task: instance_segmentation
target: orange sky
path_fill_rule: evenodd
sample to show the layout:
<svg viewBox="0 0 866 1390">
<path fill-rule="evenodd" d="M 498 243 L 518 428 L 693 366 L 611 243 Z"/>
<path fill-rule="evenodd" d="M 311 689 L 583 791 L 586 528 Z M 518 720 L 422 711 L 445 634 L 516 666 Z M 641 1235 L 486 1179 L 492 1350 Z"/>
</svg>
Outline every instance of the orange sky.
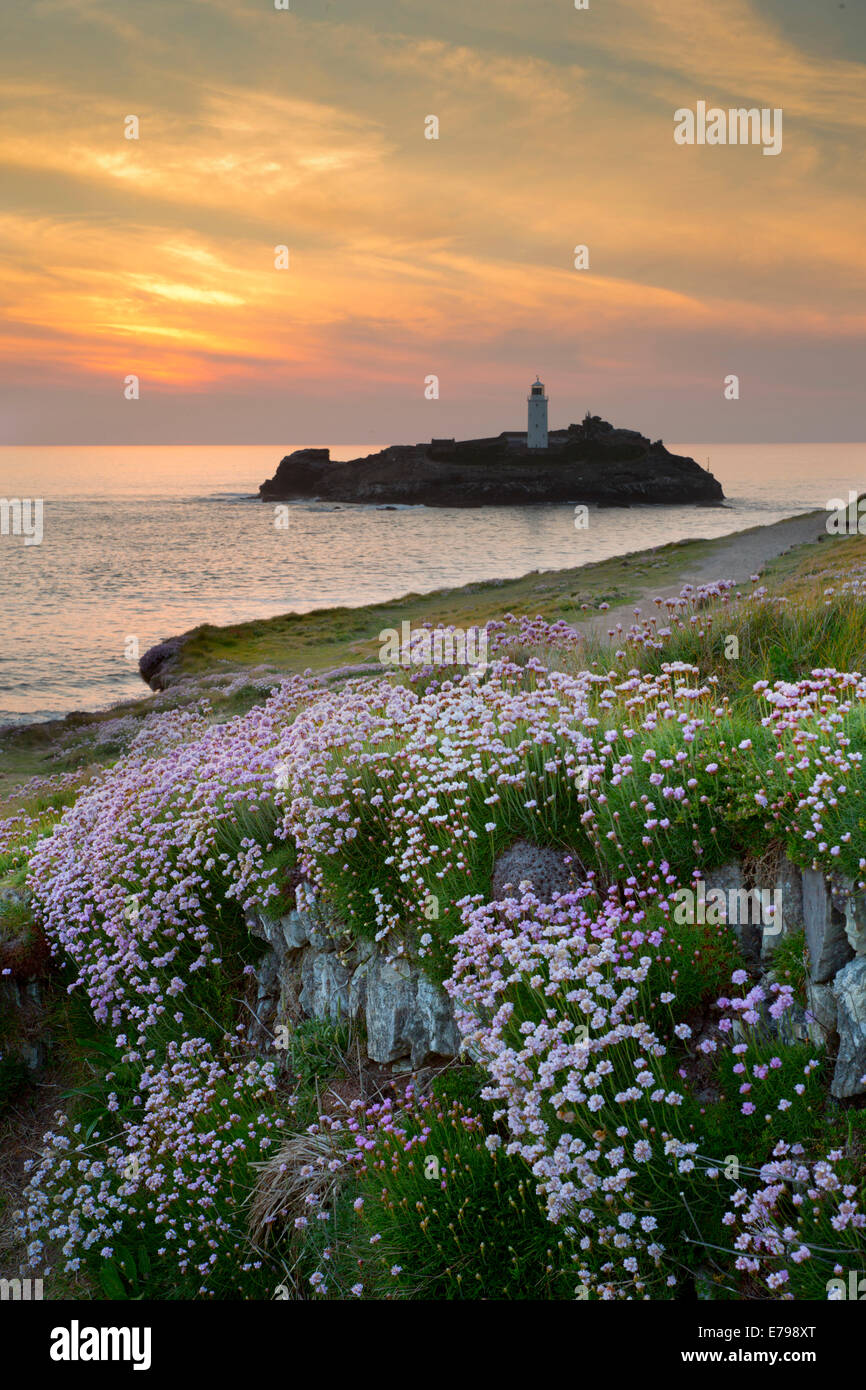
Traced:
<svg viewBox="0 0 866 1390">
<path fill-rule="evenodd" d="M 588 407 L 655 436 L 716 439 L 861 439 L 864 324 L 863 140 L 866 133 L 866 20 L 851 7 L 799 0 L 591 0 L 588 12 L 559 0 L 500 0 L 495 4 L 294 0 L 287 14 L 265 0 L 35 0 L 5 19 L 0 160 L 3 176 L 0 443 L 387 441 L 520 427 L 527 385 L 538 371 L 549 386 L 552 425 L 568 424 Z M 672 113 L 697 103 L 783 109 L 783 153 L 767 159 L 757 147 L 677 147 Z M 740 375 L 740 401 L 723 399 L 726 374 Z M 590 270 L 573 269 L 575 244 L 589 245 Z M 123 400 L 123 379 L 139 376 L 141 400 Z M 290 247 L 290 269 L 274 269 L 274 246 Z M 440 400 L 423 399 L 428 374 L 440 377 Z M 124 139 L 124 117 L 139 116 L 140 139 Z M 439 116 L 440 139 L 423 138 L 427 115 Z"/>
</svg>

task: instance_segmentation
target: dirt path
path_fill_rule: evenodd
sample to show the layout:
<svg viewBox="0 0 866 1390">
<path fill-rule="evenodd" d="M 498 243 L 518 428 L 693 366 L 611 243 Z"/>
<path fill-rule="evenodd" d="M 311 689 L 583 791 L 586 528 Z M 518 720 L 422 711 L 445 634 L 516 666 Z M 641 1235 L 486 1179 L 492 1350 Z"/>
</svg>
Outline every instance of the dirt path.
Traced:
<svg viewBox="0 0 866 1390">
<path fill-rule="evenodd" d="M 700 561 L 684 558 L 681 572 L 678 578 L 661 586 L 645 586 L 634 600 L 597 615 L 586 626 L 587 635 L 602 637 L 619 622 L 627 629 L 635 620 L 634 609 L 640 609 L 644 617 L 657 612 L 653 599 L 678 597 L 685 584 L 697 585 L 728 579 L 748 585 L 751 574 L 760 573 L 769 561 L 797 546 L 814 542 L 826 534 L 827 512 L 822 510 L 786 519 L 772 525 L 760 526 L 715 539 L 709 544 L 713 547 Z"/>
</svg>

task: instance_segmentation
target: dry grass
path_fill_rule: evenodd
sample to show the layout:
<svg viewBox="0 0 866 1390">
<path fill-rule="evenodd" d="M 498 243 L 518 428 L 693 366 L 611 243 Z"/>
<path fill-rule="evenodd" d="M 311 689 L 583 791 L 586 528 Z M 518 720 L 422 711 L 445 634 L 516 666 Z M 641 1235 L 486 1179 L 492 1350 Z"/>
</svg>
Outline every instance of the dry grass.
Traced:
<svg viewBox="0 0 866 1390">
<path fill-rule="evenodd" d="M 249 1232 L 255 1244 L 266 1247 L 274 1226 L 293 1222 L 297 1218 L 328 1208 L 332 1205 L 341 1181 L 346 1155 L 346 1133 L 325 1132 L 293 1134 L 286 1138 L 278 1151 L 265 1161 L 251 1165 L 259 1172 L 249 1203 Z"/>
</svg>

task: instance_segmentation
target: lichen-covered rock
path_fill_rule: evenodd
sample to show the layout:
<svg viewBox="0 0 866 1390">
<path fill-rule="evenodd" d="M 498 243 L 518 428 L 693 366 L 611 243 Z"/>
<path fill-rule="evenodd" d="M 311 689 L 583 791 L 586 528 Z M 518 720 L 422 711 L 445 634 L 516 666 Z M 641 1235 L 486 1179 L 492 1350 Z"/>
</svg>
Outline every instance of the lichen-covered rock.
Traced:
<svg viewBox="0 0 866 1390">
<path fill-rule="evenodd" d="M 804 870 L 802 876 L 803 916 L 810 961 L 810 977 L 816 983 L 827 983 L 852 958 L 853 952 L 846 936 L 844 915 L 834 904 L 824 874 L 811 870 Z"/>
<path fill-rule="evenodd" d="M 527 881 L 532 884 L 537 897 L 542 901 L 551 901 L 554 895 L 568 892 L 575 887 L 579 866 L 575 858 L 570 852 L 538 845 L 526 840 L 518 840 L 497 859 L 493 872 L 491 894 L 494 901 L 516 893 L 521 882 Z"/>
<path fill-rule="evenodd" d="M 838 1098 L 845 1098 L 866 1093 L 866 957 L 858 957 L 838 972 L 832 985 L 837 1005 L 837 1029 L 839 1036 L 839 1050 L 831 1088 L 832 1094 Z"/>
</svg>

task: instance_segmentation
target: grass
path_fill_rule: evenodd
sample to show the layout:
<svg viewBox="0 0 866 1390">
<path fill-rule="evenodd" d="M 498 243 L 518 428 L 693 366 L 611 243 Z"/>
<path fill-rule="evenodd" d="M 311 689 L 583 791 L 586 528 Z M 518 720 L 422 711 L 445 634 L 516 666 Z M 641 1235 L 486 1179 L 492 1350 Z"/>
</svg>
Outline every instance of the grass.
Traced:
<svg viewBox="0 0 866 1390">
<path fill-rule="evenodd" d="M 281 671 L 323 670 L 377 659 L 380 631 L 410 619 L 415 627 L 426 622 L 463 627 L 479 626 L 509 611 L 519 616 L 540 613 L 548 619 L 582 620 L 581 605 L 618 604 L 632 601 L 647 583 L 668 584 L 712 553 L 715 542 L 702 540 L 676 543 L 563 570 L 533 573 L 514 579 L 486 581 L 420 595 L 411 593 L 391 601 L 354 608 L 330 608 L 222 627 L 205 625 L 193 630 L 184 644 L 178 664 L 179 674 L 196 675 L 222 661 L 234 666 L 268 664 Z"/>
</svg>

